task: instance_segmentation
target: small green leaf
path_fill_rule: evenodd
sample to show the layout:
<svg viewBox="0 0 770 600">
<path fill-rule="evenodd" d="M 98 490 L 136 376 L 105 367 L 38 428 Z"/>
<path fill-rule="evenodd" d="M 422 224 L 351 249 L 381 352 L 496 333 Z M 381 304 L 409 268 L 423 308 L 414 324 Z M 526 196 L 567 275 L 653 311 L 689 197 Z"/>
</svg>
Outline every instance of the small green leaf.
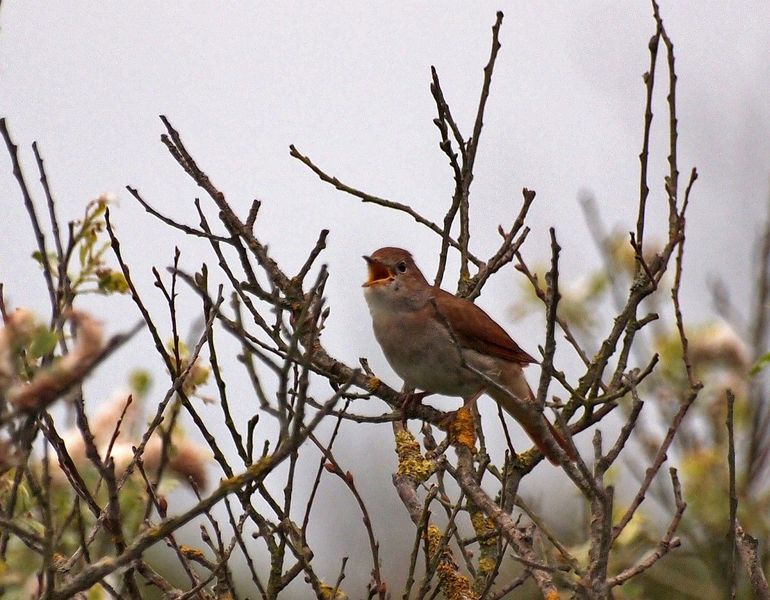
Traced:
<svg viewBox="0 0 770 600">
<path fill-rule="evenodd" d="M 125 293 L 128 291 L 129 287 L 126 279 L 122 272 L 109 270 L 99 271 L 98 275 L 99 279 L 98 284 L 99 290 L 108 294 L 113 293 Z"/>
<path fill-rule="evenodd" d="M 87 253 L 88 253 L 88 246 L 85 242 L 80 244 L 79 253 L 79 260 L 81 267 L 81 268 L 85 266 Z"/>
<path fill-rule="evenodd" d="M 189 372 L 189 379 L 192 384 L 197 387 L 207 382 L 212 369 L 208 365 L 201 363 L 201 360 L 196 360 Z"/>
<path fill-rule="evenodd" d="M 52 352 L 55 348 L 58 341 L 58 337 L 55 332 L 52 331 L 45 327 L 38 328 L 33 337 L 30 346 L 30 353 L 33 357 L 38 358 L 45 356 Z"/>
<path fill-rule="evenodd" d="M 103 589 L 96 585 L 92 586 L 87 592 L 87 600 L 102 600 L 106 598 L 106 592 L 103 591 Z"/>
<path fill-rule="evenodd" d="M 94 219 L 99 217 L 103 215 L 106 211 L 107 205 L 107 201 L 103 199 L 99 199 L 94 206 L 94 207 L 89 216 L 89 218 Z"/>
<path fill-rule="evenodd" d="M 138 369 L 131 372 L 129 376 L 129 385 L 133 393 L 137 396 L 142 397 L 148 392 L 152 384 L 152 377 L 148 370 Z"/>
</svg>

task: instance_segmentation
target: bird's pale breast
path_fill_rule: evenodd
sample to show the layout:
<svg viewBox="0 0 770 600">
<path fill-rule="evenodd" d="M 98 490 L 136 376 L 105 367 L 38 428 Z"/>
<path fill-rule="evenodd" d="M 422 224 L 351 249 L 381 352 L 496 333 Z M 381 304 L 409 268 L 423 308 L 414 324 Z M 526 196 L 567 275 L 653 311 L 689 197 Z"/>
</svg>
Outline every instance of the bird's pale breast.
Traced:
<svg viewBox="0 0 770 600">
<path fill-rule="evenodd" d="M 444 327 L 434 320 L 425 318 L 421 311 L 406 311 L 400 312 L 374 311 L 372 316 L 375 336 L 391 366 L 407 385 L 416 389 L 451 396 L 468 397 L 476 393 L 482 386 L 480 379 L 475 374 L 464 368 L 459 354 L 460 350 Z"/>
</svg>

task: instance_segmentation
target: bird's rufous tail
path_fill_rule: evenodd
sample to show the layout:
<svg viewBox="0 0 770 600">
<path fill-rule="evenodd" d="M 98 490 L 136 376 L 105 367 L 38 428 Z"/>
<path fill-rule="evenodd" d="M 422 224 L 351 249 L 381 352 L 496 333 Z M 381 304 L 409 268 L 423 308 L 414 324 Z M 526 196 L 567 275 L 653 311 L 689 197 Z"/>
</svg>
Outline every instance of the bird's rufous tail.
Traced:
<svg viewBox="0 0 770 600">
<path fill-rule="evenodd" d="M 502 373 L 501 383 L 510 391 L 510 395 L 495 389 L 487 389 L 487 393 L 500 404 L 502 408 L 512 416 L 522 427 L 545 457 L 553 464 L 559 465 L 558 452 L 554 446 L 558 445 L 566 454 L 570 460 L 576 460 L 577 456 L 574 448 L 561 432 L 553 426 L 535 404 L 536 399 L 524 376 L 520 366 L 515 364 L 515 368 L 507 369 L 508 373 Z"/>
</svg>

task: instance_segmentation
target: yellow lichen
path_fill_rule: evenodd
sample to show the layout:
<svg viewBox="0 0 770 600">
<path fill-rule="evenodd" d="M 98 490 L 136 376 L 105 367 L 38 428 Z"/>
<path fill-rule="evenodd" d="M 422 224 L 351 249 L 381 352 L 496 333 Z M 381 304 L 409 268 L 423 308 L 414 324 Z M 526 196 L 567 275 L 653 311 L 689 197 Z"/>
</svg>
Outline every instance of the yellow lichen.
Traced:
<svg viewBox="0 0 770 600">
<path fill-rule="evenodd" d="M 427 541 L 429 550 L 431 554 L 435 553 L 438 547 L 442 537 L 442 535 L 439 529 L 436 525 L 430 524 L 427 529 L 426 534 Z"/>
<path fill-rule="evenodd" d="M 442 555 L 436 569 L 442 590 L 447 600 L 477 600 L 478 596 L 474 590 L 470 579 L 460 573 L 449 549 L 445 546 L 441 551 Z M 427 544 L 431 557 L 438 551 L 442 538 L 441 532 L 437 526 L 430 524 L 426 531 Z"/>
<path fill-rule="evenodd" d="M 334 587 L 324 583 L 321 583 L 320 586 L 322 595 L 324 599 L 333 600 L 348 600 L 348 596 L 341 589 L 337 589 L 335 593 Z"/>
<path fill-rule="evenodd" d="M 459 572 L 458 567 L 452 557 L 451 551 L 447 546 L 441 547 L 442 534 L 439 528 L 433 524 L 429 524 L 425 533 L 429 553 L 432 557 L 440 552 L 440 557 L 437 567 L 437 573 L 444 596 L 448 600 L 477 600 L 478 597 L 469 578 Z M 406 429 L 400 429 L 395 432 L 396 446 L 396 452 L 398 456 L 398 474 L 411 477 L 418 482 L 424 482 L 435 471 L 435 464 L 422 455 L 419 444 L 411 433 Z"/>
<path fill-rule="evenodd" d="M 476 436 L 474 420 L 469 406 L 462 406 L 455 414 L 450 426 L 450 435 L 455 445 L 463 445 L 475 453 Z"/>
<path fill-rule="evenodd" d="M 252 464 L 248 467 L 247 472 L 250 476 L 255 477 L 262 474 L 265 469 L 269 467 L 271 461 L 270 457 L 266 457 L 261 458 Z"/>
<path fill-rule="evenodd" d="M 181 552 L 186 558 L 196 560 L 201 560 L 205 559 L 205 556 L 201 550 L 197 548 L 185 545 L 180 545 L 179 548 Z"/>
<path fill-rule="evenodd" d="M 223 491 L 229 492 L 233 492 L 243 487 L 246 483 L 260 477 L 271 467 L 272 461 L 270 456 L 265 456 L 248 466 L 245 472 L 231 477 L 220 480 L 219 488 Z"/>
<path fill-rule="evenodd" d="M 478 572 L 482 575 L 486 575 L 494 571 L 497 562 L 490 557 L 484 557 L 479 559 L 478 564 Z"/>
<path fill-rule="evenodd" d="M 440 563 L 437 570 L 443 592 L 446 600 L 476 600 L 478 597 L 474 590 L 470 581 L 467 577 L 459 573 L 451 564 L 445 563 Z"/>
<path fill-rule="evenodd" d="M 220 481 L 220 487 L 224 490 L 230 491 L 234 491 L 240 488 L 243 483 L 244 478 L 242 474 L 241 474 Z"/>
<path fill-rule="evenodd" d="M 435 467 L 434 463 L 424 457 L 421 453 L 419 444 L 408 430 L 403 429 L 395 433 L 396 445 L 396 452 L 398 456 L 398 474 L 410 476 L 420 483 L 424 481 L 433 474 Z"/>
<path fill-rule="evenodd" d="M 537 458 L 541 456 L 539 452 L 536 448 L 533 448 L 524 452 L 517 454 L 516 457 L 520 464 L 521 464 L 522 468 L 527 469 L 533 466 Z"/>
<path fill-rule="evenodd" d="M 57 568 L 61 568 L 65 566 L 67 562 L 68 558 L 64 555 L 55 551 L 52 558 L 53 565 Z"/>
<path fill-rule="evenodd" d="M 492 546 L 497 544 L 496 536 L 490 534 L 496 533 L 496 528 L 494 522 L 482 512 L 478 510 L 476 510 L 471 513 L 471 522 L 475 532 L 479 538 L 479 544 L 482 546 Z"/>
</svg>

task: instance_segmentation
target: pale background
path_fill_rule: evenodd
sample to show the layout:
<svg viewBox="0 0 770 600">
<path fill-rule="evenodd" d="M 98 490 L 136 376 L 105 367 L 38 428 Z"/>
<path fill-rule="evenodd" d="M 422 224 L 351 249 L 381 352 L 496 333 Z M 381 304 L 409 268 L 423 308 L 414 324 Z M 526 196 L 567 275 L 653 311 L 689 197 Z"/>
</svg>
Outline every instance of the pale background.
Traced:
<svg viewBox="0 0 770 600">
<path fill-rule="evenodd" d="M 121 200 L 113 212 L 126 258 L 160 323 L 167 322 L 162 300 L 151 285 L 150 266 L 169 266 L 175 244 L 182 248 L 182 264 L 190 271 L 213 258 L 203 242 L 186 240 L 144 213 L 123 188 L 132 184 L 159 210 L 195 225 L 192 199 L 200 195 L 160 142 L 160 113 L 168 116 L 198 161 L 243 217 L 254 196 L 264 201 L 256 230 L 288 272 L 295 272 L 323 227 L 331 230 L 324 258 L 332 274 L 326 291 L 332 313 L 324 339 L 327 348 L 351 366 L 363 355 L 390 385 L 399 385 L 374 343 L 360 286 L 366 273 L 360 256 L 386 244 L 407 246 L 427 272 L 434 272 L 438 242 L 408 218 L 359 202 L 328 187 L 287 154 L 290 142 L 341 180 L 371 193 L 407 203 L 438 221 L 452 194 L 452 178 L 434 126 L 435 107 L 429 92 L 430 66 L 435 64 L 454 114 L 467 136 L 472 126 L 496 9 L 506 13 L 472 192 L 472 244 L 477 255 L 486 256 L 497 246 L 497 224 L 510 224 L 525 186 L 538 191 L 524 254 L 535 263 L 548 257 L 547 228 L 554 225 L 563 248 L 562 274 L 575 278 L 599 265 L 577 199 L 586 189 L 596 195 L 605 224 L 630 230 L 635 217 L 644 92 L 641 76 L 650 63 L 646 44 L 655 27 L 647 2 L 482 2 L 470 7 L 441 2 L 383 4 L 352 2 L 324 3 L 26 3 L 5 1 L 0 10 L 0 115 L 7 118 L 41 215 L 45 212 L 30 143 L 38 140 L 63 222 L 80 216 L 87 201 L 109 191 Z M 662 12 L 677 53 L 680 142 L 679 163 L 683 180 L 694 165 L 700 172 L 688 221 L 687 276 L 682 290 L 686 314 L 696 323 L 713 314 L 706 282 L 718 275 L 728 283 L 734 303 L 743 310 L 749 301 L 752 244 L 767 210 L 770 152 L 770 3 L 663 2 Z M 344 467 L 354 472 L 372 511 L 387 576 L 405 564 L 412 530 L 389 482 L 395 463 L 388 427 L 344 426 L 337 448 Z M 35 243 L 5 151 L 0 159 L 0 274 L 9 303 L 45 311 L 47 296 L 31 254 Z M 334 581 L 341 555 L 351 555 L 346 583 L 357 597 L 370 569 L 360 518 L 348 494 L 329 478 L 322 486 L 314 541 L 319 549 L 314 564 L 322 577 Z M 522 280 L 510 267 L 491 284 L 479 301 L 531 353 L 543 342 L 542 326 L 536 318 L 515 325 L 510 317 Z M 156 375 L 155 391 L 161 394 L 165 377 L 147 337 L 139 336 L 131 348 L 120 352 L 90 385 L 92 404 L 123 383 L 127 368 L 150 368 Z M 655 145 L 649 237 L 664 235 L 662 179 L 666 153 L 664 85 L 655 106 Z M 545 465 L 526 481 L 525 495 L 538 501 L 546 514 L 572 491 L 557 486 Z M 139 317 L 129 299 L 84 302 L 103 317 L 110 331 L 118 331 Z M 232 396 L 245 423 L 255 404 L 245 387 L 237 398 L 237 367 L 230 367 Z M 180 298 L 184 325 L 192 323 L 198 305 L 190 293 Z M 192 502 L 190 494 L 179 492 L 180 502 Z M 221 418 L 215 406 L 208 421 Z M 562 511 L 553 520 L 573 518 Z"/>
</svg>

